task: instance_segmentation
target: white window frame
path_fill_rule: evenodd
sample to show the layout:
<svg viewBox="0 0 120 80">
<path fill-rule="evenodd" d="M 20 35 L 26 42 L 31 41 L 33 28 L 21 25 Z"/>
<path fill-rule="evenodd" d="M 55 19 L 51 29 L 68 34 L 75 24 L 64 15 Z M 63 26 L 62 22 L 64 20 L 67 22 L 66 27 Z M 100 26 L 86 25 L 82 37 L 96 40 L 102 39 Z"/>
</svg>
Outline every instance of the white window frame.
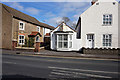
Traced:
<svg viewBox="0 0 120 80">
<path fill-rule="evenodd" d="M 24 45 L 25 44 L 25 40 L 25 36 L 24 35 L 19 35 L 18 39 L 19 38 L 18 44 L 19 42 L 19 45 Z M 23 37 L 24 37 L 23 39 L 20 39 L 20 36 Z M 22 42 L 23 40 L 23 44 Z M 20 44 L 20 42 L 21 42 L 21 43 Z"/>
<path fill-rule="evenodd" d="M 70 49 L 71 48 L 73 47 L 73 41 L 72 43 L 73 38 L 72 34 L 69 34 L 69 44 L 68 44 Z M 71 47 L 70 45 L 71 43 Z"/>
<path fill-rule="evenodd" d="M 57 48 L 64 48 L 66 47 L 63 47 L 64 43 L 67 42 L 67 47 L 66 48 L 68 48 L 68 43 L 69 45 L 68 40 L 68 34 L 58 34 L 57 37 L 57 41 L 58 39 L 57 43 L 57 45 L 58 43 Z M 62 40 L 59 40 L 59 35 L 62 35 Z M 67 40 L 64 40 L 64 35 L 67 35 Z M 59 47 L 59 44 L 61 41 L 62 45 L 62 47 Z"/>
<path fill-rule="evenodd" d="M 25 23 L 21 22 L 20 20 L 19 25 L 19 30 L 25 30 Z M 20 24 L 22 23 L 23 24 L 23 28 Z"/>
<path fill-rule="evenodd" d="M 112 34 L 103 34 L 103 42 L 102 43 L 103 47 L 111 47 L 112 45 Z"/>
<path fill-rule="evenodd" d="M 40 26 L 37 26 L 37 30 L 40 34 Z"/>
<path fill-rule="evenodd" d="M 111 14 L 103 14 L 103 26 L 111 26 L 112 25 L 113 15 Z"/>
</svg>

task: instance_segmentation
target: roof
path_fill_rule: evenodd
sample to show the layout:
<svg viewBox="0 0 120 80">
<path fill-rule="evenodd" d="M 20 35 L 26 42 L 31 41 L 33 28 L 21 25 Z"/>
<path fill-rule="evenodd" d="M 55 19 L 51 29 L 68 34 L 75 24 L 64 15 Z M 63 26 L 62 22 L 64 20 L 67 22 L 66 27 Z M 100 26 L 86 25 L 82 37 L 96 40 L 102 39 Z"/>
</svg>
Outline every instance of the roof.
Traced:
<svg viewBox="0 0 120 80">
<path fill-rule="evenodd" d="M 7 10 L 13 17 L 18 19 L 23 20 L 30 23 L 34 24 L 38 26 L 45 27 L 50 29 L 54 29 L 54 27 L 44 23 L 40 22 L 35 18 L 21 12 L 17 10 L 7 6 L 3 4 L 2 3 L 3 8 Z"/>
<path fill-rule="evenodd" d="M 73 31 L 56 31 L 53 33 L 73 33 Z"/>
<path fill-rule="evenodd" d="M 59 27 L 61 27 L 60 31 L 63 31 L 63 23 L 67 26 L 72 30 L 75 32 L 77 32 L 69 26 L 64 22 L 63 22 L 57 26 L 54 30 Z"/>
<path fill-rule="evenodd" d="M 34 36 L 40 35 L 40 36 L 42 35 L 38 32 L 35 31 L 33 32 L 29 35 L 27 36 L 30 37 L 36 37 Z"/>
</svg>

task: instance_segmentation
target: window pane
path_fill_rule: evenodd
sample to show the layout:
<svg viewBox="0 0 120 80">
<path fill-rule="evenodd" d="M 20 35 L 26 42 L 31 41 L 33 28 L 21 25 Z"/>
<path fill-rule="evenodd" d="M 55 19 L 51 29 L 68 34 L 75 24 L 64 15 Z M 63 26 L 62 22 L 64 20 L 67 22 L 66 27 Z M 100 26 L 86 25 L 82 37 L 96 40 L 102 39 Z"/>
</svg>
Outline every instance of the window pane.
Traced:
<svg viewBox="0 0 120 80">
<path fill-rule="evenodd" d="M 64 35 L 64 40 L 68 40 L 68 35 Z"/>
<path fill-rule="evenodd" d="M 68 42 L 64 42 L 64 48 L 67 48 L 68 46 Z"/>
<path fill-rule="evenodd" d="M 22 39 L 24 39 L 24 36 L 22 36 Z"/>
<path fill-rule="evenodd" d="M 111 43 L 109 43 L 109 46 L 111 46 Z"/>
<path fill-rule="evenodd" d="M 62 35 L 58 35 L 58 40 L 62 40 Z"/>
<path fill-rule="evenodd" d="M 62 42 L 59 42 L 58 45 L 59 48 L 62 48 Z"/>
<path fill-rule="evenodd" d="M 19 40 L 19 43 L 21 43 L 21 40 Z"/>
</svg>

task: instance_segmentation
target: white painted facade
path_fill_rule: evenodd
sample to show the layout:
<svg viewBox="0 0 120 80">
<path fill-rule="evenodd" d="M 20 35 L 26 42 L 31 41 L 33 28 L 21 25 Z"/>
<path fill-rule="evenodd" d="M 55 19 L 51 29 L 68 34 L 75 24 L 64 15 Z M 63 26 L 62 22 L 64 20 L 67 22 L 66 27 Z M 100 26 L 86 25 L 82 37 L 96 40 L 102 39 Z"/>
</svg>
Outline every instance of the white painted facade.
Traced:
<svg viewBox="0 0 120 80">
<path fill-rule="evenodd" d="M 120 36 L 119 38 L 120 30 L 120 22 L 119 24 L 120 18 L 120 4 L 115 0 L 111 0 L 108 2 L 103 2 L 106 0 L 99 0 L 94 4 L 87 10 L 82 14 L 80 15 L 81 19 L 81 26 L 80 30 L 78 27 L 80 27 L 78 21 L 78 25 L 76 29 L 78 29 L 75 31 L 81 31 L 79 35 L 81 36 L 81 42 L 80 42 L 81 44 L 79 48 L 85 47 L 86 48 L 120 48 Z M 104 33 L 105 35 L 110 34 L 111 34 L 112 37 L 111 46 L 103 46 L 103 37 Z M 112 24 L 110 25 L 103 25 L 103 15 L 107 15 L 105 14 L 112 14 Z M 93 35 L 93 40 L 91 39 L 87 39 L 87 35 L 91 35 L 89 34 Z"/>
<path fill-rule="evenodd" d="M 80 45 L 81 45 L 80 42 L 81 42 L 80 39 L 76 39 L 76 31 L 73 30 L 68 26 L 64 23 L 63 23 L 59 25 L 56 29 L 51 32 L 51 48 L 52 50 L 63 51 L 79 51 Z"/>
<path fill-rule="evenodd" d="M 51 31 L 51 29 L 45 28 L 43 28 L 43 34 L 45 37 L 46 33 L 50 33 Z"/>
</svg>

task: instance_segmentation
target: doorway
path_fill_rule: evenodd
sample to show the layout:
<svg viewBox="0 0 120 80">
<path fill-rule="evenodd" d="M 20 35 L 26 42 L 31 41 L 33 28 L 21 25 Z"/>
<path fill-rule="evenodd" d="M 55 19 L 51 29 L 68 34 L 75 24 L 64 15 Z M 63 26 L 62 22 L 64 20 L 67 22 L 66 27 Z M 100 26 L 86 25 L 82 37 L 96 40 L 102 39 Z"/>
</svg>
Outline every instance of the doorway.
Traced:
<svg viewBox="0 0 120 80">
<path fill-rule="evenodd" d="M 94 34 L 87 34 L 87 42 L 86 40 L 87 43 L 86 44 L 88 48 L 94 48 Z"/>
</svg>

